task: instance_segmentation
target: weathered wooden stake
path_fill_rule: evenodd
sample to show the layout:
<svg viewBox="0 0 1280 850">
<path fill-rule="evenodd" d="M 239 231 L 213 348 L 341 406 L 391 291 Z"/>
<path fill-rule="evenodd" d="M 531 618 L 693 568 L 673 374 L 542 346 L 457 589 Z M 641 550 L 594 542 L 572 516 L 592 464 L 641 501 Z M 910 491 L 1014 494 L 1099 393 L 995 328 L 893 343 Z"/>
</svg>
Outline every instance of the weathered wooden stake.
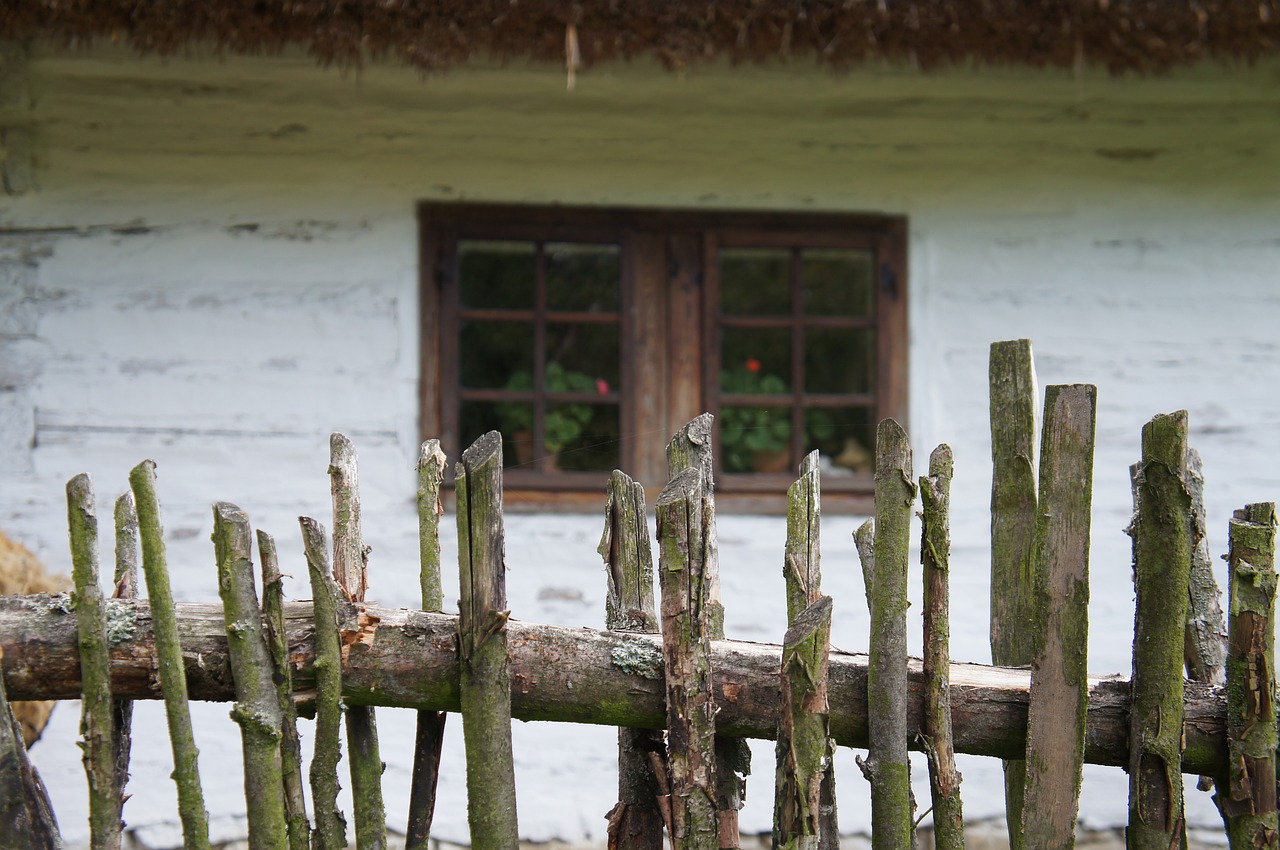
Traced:
<svg viewBox="0 0 1280 850">
<path fill-rule="evenodd" d="M 337 804 L 339 785 L 337 766 L 341 756 L 342 668 L 339 637 L 337 599 L 340 592 L 330 576 L 327 536 L 323 525 L 310 517 L 299 517 L 312 594 L 312 616 L 314 632 L 315 656 L 313 667 L 315 682 L 315 735 L 314 752 L 309 772 L 315 820 L 312 844 L 313 850 L 347 850 L 346 819 Z"/>
<path fill-rule="evenodd" d="M 1038 391 L 1030 340 L 1023 339 L 992 343 L 989 362 L 990 412 L 993 469 L 991 505 L 991 606 L 990 641 L 993 663 L 1006 666 L 1029 666 L 1033 660 L 1032 605 L 1034 582 L 1032 554 L 1037 505 L 1036 448 Z M 1022 808 L 1025 792 L 1025 766 L 1020 759 L 1004 761 L 1007 820 L 1011 850 L 1022 850 Z"/>
<path fill-rule="evenodd" d="M 184 846 L 190 850 L 205 850 L 209 847 L 208 822 L 198 768 L 198 752 L 194 740 L 188 705 L 188 690 L 174 604 L 168 575 L 166 553 L 155 486 L 155 462 L 145 460 L 132 470 L 129 477 L 136 504 L 142 549 L 143 570 L 148 592 L 153 629 L 156 637 L 157 672 L 165 702 L 175 767 L 173 775 L 177 787 L 180 818 L 183 826 Z"/>
<path fill-rule="evenodd" d="M 1276 504 L 1261 502 L 1235 512 L 1229 526 L 1229 650 L 1227 658 L 1227 683 L 1228 769 L 1218 783 L 1216 800 L 1225 818 L 1231 850 L 1276 849 L 1278 842 L 1276 784 L 1276 744 L 1275 603 L 1277 580 L 1275 564 Z"/>
<path fill-rule="evenodd" d="M 252 536 L 248 518 L 237 506 L 219 501 L 213 507 L 214 523 L 213 538 L 231 662 L 238 697 L 230 716 L 241 726 L 249 839 L 251 847 L 282 848 L 288 847 L 288 831 L 284 805 L 284 789 L 281 762 L 282 719 L 273 677 L 273 666 L 254 585 L 251 554 Z"/>
<path fill-rule="evenodd" d="M 1129 771 L 1130 778 L 1128 846 L 1137 850 L 1168 850 L 1186 846 L 1182 774 L 1184 664 L 1183 651 L 1187 615 L 1190 569 L 1194 544 L 1190 494 L 1187 483 L 1187 411 L 1155 416 L 1143 429 L 1138 509 L 1132 529 L 1136 594 Z"/>
<path fill-rule="evenodd" d="M 702 487 L 702 520 L 704 528 L 701 538 L 706 551 L 703 557 L 708 591 L 710 639 L 724 639 L 724 610 L 721 597 L 714 492 L 714 458 L 711 414 L 705 413 L 692 420 L 676 433 L 667 447 L 668 476 L 673 479 L 683 470 L 692 468 L 700 472 Z M 750 774 L 751 752 L 745 740 L 719 735 L 716 740 L 716 796 L 721 850 L 732 850 L 740 845 L 738 812 L 745 803 L 746 776 Z"/>
<path fill-rule="evenodd" d="M 921 554 L 923 571 L 924 639 L 923 675 L 925 683 L 923 729 L 923 743 L 929 764 L 935 847 L 939 850 L 964 850 L 964 827 L 959 773 L 955 765 L 951 715 L 949 633 L 949 498 L 954 463 L 951 448 L 944 444 L 937 447 L 930 456 L 929 475 L 919 477 L 922 506 Z"/>
<path fill-rule="evenodd" d="M 1073 847 L 1084 756 L 1088 696 L 1087 655 L 1089 583 L 1088 565 L 1096 412 L 1096 387 L 1089 385 L 1053 385 L 1046 389 L 1034 559 L 1033 653 L 1022 831 L 1026 850 Z"/>
<path fill-rule="evenodd" d="M 29 762 L 20 723 L 13 717 L 3 681 L 0 679 L 0 847 L 29 848 L 33 850 L 61 850 L 62 841 L 45 786 L 34 766 Z M 0 661 L 4 654 L 0 650 Z"/>
<path fill-rule="evenodd" d="M 475 850 L 515 850 L 519 842 L 511 733 L 511 685 L 506 628 L 509 612 L 506 608 L 502 473 L 502 439 L 500 433 L 491 430 L 465 450 L 455 474 L 461 595 L 459 629 L 460 696 L 467 767 L 468 808 L 472 845 Z"/>
<path fill-rule="evenodd" d="M 353 444 L 343 434 L 331 434 L 330 476 L 333 508 L 333 562 L 334 578 L 349 602 L 364 603 L 367 588 L 367 564 L 369 551 L 362 538 L 357 455 Z M 374 707 L 365 705 L 351 705 L 345 715 L 349 753 L 357 850 L 383 850 L 386 846 L 386 819 L 381 786 L 381 777 L 384 766 L 380 756 Z"/>
<path fill-rule="evenodd" d="M 419 521 L 421 603 L 424 611 L 441 611 L 444 604 L 441 576 L 441 560 L 439 534 L 440 516 L 443 512 L 439 494 L 444 475 L 446 459 L 438 440 L 431 439 L 421 445 L 417 468 L 419 480 L 417 496 Z M 427 850 L 430 840 L 444 730 L 447 714 L 443 712 L 418 711 L 406 841 L 406 850 Z"/>
<path fill-rule="evenodd" d="M 127 491 L 117 499 L 114 510 L 115 542 L 114 598 L 127 606 L 128 616 L 136 623 L 136 613 L 133 602 L 138 587 L 140 558 L 138 522 L 133 495 Z M 114 721 L 112 747 L 115 770 L 115 792 L 123 807 L 131 754 L 131 727 L 134 701 L 127 699 L 114 699 Z"/>
<path fill-rule="evenodd" d="M 604 529 L 598 551 L 604 561 L 607 577 L 606 626 L 610 631 L 655 634 L 659 628 L 653 593 L 653 561 L 643 486 L 616 469 L 609 479 Z M 619 762 L 619 801 L 608 814 L 608 850 L 661 850 L 664 819 L 658 800 L 662 795 L 652 768 L 650 756 L 666 752 L 661 734 L 655 731 L 620 728 L 618 732 Z M 650 646 L 650 655 L 640 651 L 625 659 L 637 669 L 646 670 L 655 678 L 661 677 L 661 655 L 654 656 Z"/>
<path fill-rule="evenodd" d="M 263 621 L 271 657 L 277 700 L 280 709 L 282 738 L 280 748 L 285 810 L 290 850 L 309 850 L 310 826 L 306 815 L 300 741 L 297 726 L 297 711 L 293 700 L 292 675 L 283 609 L 283 576 L 280 571 L 276 546 L 271 535 L 258 529 L 257 537 L 263 583 L 262 602 Z"/>
<path fill-rule="evenodd" d="M 719 842 L 716 802 L 715 710 L 710 659 L 711 608 L 705 559 L 707 551 L 702 475 L 692 467 L 673 478 L 663 490 L 656 505 L 660 558 L 661 612 L 666 691 L 673 836 L 674 850 L 718 850 Z"/>
<path fill-rule="evenodd" d="M 905 850 L 911 845 L 914 829 L 908 758 L 906 613 L 908 605 L 907 580 L 911 513 L 916 491 L 912 476 L 911 451 L 907 434 L 895 420 L 885 419 L 878 426 L 876 446 L 874 552 L 874 563 L 863 568 L 870 573 L 871 626 L 868 677 L 869 746 L 867 760 L 858 762 L 871 785 L 872 805 L 872 845 L 875 850 Z"/>
<path fill-rule="evenodd" d="M 1205 484 L 1202 459 L 1195 448 L 1187 448 L 1187 481 L 1192 499 L 1193 534 L 1195 541 L 1190 572 L 1188 619 L 1184 644 L 1184 659 L 1188 677 L 1193 681 L 1217 686 L 1225 684 L 1225 670 L 1227 627 L 1221 605 L 1221 593 L 1213 573 L 1212 562 L 1209 550 L 1204 492 Z"/>
</svg>

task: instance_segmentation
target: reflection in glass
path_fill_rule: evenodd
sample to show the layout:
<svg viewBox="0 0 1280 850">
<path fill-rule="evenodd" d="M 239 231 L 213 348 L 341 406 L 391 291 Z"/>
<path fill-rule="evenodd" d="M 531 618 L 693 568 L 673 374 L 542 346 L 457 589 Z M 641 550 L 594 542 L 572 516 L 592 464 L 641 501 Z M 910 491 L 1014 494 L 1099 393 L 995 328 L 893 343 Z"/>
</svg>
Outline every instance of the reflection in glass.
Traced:
<svg viewBox="0 0 1280 850">
<path fill-rule="evenodd" d="M 867 251 L 844 250 L 808 250 L 803 253 L 803 273 L 804 311 L 806 315 L 870 317 L 874 309 L 873 266 L 871 253 Z"/>
<path fill-rule="evenodd" d="M 787 315 L 791 313 L 791 253 L 789 249 L 736 248 L 720 250 L 720 287 L 721 309 L 725 315 Z"/>
<path fill-rule="evenodd" d="M 789 408 L 782 406 L 733 406 L 721 408 L 718 420 L 722 470 L 726 472 L 784 472 L 791 466 L 790 447 L 791 425 Z"/>
<path fill-rule="evenodd" d="M 876 365 L 874 330 L 869 328 L 850 330 L 835 330 L 808 328 L 805 332 L 805 391 L 812 393 L 868 393 L 873 391 Z"/>
<path fill-rule="evenodd" d="M 548 309 L 559 311 L 576 311 L 614 313 L 618 312 L 620 271 L 619 246 L 564 243 L 547 243 L 544 248 L 544 266 Z"/>
<path fill-rule="evenodd" d="M 524 242 L 464 241 L 459 243 L 458 254 L 461 307 L 475 309 L 533 309 L 536 277 L 535 244 Z"/>
<path fill-rule="evenodd" d="M 463 321 L 460 330 L 460 377 L 463 388 L 501 388 L 507 386 L 511 376 L 520 371 L 532 372 L 534 331 L 532 323 L 519 322 Z"/>
<path fill-rule="evenodd" d="M 600 380 L 608 387 L 616 389 L 619 385 L 620 369 L 620 353 L 619 328 L 617 324 L 590 324 L 548 323 L 546 338 L 546 360 L 548 364 L 558 363 L 568 372 L 577 374 L 589 379 L 585 388 L 572 390 L 594 392 Z M 549 376 L 548 390 L 567 389 L 551 385 Z"/>
</svg>

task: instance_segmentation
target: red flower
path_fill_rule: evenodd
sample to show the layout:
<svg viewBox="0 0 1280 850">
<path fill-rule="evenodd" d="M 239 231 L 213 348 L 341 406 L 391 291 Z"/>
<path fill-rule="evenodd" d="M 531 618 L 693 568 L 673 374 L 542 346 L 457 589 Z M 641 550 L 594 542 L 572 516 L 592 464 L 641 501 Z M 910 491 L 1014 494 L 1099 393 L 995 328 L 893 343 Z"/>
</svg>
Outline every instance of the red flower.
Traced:
<svg viewBox="0 0 1280 850">
<path fill-rule="evenodd" d="M 745 363 L 745 366 L 748 371 L 754 374 L 759 372 L 761 365 L 760 361 L 755 358 L 748 358 Z"/>
<path fill-rule="evenodd" d="M 595 383 L 597 390 L 600 395 L 607 395 L 609 391 L 609 386 L 607 381 L 602 378 L 597 378 Z"/>
</svg>

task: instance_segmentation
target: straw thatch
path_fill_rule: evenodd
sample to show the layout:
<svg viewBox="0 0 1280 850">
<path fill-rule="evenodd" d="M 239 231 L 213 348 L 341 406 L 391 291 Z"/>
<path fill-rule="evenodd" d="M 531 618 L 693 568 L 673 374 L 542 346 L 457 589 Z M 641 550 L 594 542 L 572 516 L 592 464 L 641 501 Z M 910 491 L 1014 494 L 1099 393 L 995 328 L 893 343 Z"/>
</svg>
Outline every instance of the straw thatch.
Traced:
<svg viewBox="0 0 1280 850">
<path fill-rule="evenodd" d="M 671 69 L 720 57 L 731 61 L 814 60 L 839 70 L 877 59 L 929 68 L 966 62 L 1060 67 L 1103 66 L 1116 73 L 1161 71 L 1207 59 L 1252 60 L 1280 51 L 1280 0 L 788 0 L 705 0 L 696 3 L 673 0 L 435 0 L 5 0 L 0 19 L 0 39 L 40 38 L 67 46 L 101 39 L 125 43 L 145 53 L 170 54 L 193 42 L 247 55 L 299 46 L 322 62 L 354 67 L 369 58 L 395 57 L 424 70 L 444 69 L 474 58 L 563 61 L 574 46 L 584 65 L 651 54 Z"/>
</svg>

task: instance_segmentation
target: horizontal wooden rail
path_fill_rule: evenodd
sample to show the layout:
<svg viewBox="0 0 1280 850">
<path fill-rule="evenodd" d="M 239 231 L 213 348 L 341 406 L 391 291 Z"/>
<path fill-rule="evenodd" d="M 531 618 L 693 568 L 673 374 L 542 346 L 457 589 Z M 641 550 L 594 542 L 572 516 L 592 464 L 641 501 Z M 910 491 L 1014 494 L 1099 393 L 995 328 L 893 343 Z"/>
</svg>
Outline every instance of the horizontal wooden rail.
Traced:
<svg viewBox="0 0 1280 850">
<path fill-rule="evenodd" d="M 660 729 L 665 720 L 660 637 L 510 621 L 508 627 L 512 680 L 512 710 L 514 718 Z M 354 605 L 341 606 L 343 641 L 351 644 L 341 683 L 347 703 L 459 711 L 456 616 L 362 605 L 364 630 L 377 623 L 371 645 L 365 645 Z M 10 699 L 76 699 L 81 695 L 75 619 L 65 598 L 38 596 L 0 598 L 0 664 Z M 1028 671 L 953 662 L 950 677 L 956 752 L 1007 758 L 1020 757 L 1025 747 L 1029 676 Z M 780 709 L 780 646 L 727 640 L 713 642 L 714 692 L 718 705 L 717 730 L 733 736 L 773 739 Z M 112 691 L 117 698 L 160 699 L 150 612 L 145 601 L 108 600 Z M 218 701 L 234 700 L 222 608 L 217 604 L 189 603 L 176 605 L 191 699 Z M 1129 681 L 1116 677 L 1090 680 L 1085 760 L 1091 763 L 1122 766 L 1127 757 Z M 1186 694 L 1184 772 L 1215 775 L 1225 768 L 1225 696 L 1221 690 L 1188 682 Z M 866 686 L 867 655 L 831 651 L 829 682 L 832 733 L 841 746 L 867 746 Z M 309 603 L 293 602 L 284 606 L 295 690 L 304 695 L 314 686 L 312 609 Z M 915 742 L 920 728 L 923 678 L 918 660 L 910 668 L 909 730 Z"/>
</svg>

